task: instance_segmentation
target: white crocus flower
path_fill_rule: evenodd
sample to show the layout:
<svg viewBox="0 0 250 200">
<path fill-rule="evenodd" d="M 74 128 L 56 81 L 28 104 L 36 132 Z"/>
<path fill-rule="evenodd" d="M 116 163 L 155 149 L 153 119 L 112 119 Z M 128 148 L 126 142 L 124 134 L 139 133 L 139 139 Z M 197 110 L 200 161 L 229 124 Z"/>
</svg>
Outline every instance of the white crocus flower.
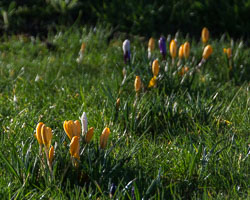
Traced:
<svg viewBox="0 0 250 200">
<path fill-rule="evenodd" d="M 125 63 L 130 62 L 130 42 L 127 38 L 123 43 L 123 47 L 121 48 L 123 48 L 124 60 Z"/>
<path fill-rule="evenodd" d="M 80 119 L 81 120 L 82 128 L 82 135 L 85 135 L 86 134 L 88 130 L 88 126 L 87 117 L 85 112 L 84 111 Z"/>
</svg>

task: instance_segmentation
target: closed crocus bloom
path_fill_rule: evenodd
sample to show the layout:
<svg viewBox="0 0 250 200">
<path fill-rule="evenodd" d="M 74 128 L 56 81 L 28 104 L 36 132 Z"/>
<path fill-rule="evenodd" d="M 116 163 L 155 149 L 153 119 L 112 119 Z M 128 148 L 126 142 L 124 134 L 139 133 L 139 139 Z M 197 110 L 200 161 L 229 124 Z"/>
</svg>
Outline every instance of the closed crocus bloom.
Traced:
<svg viewBox="0 0 250 200">
<path fill-rule="evenodd" d="M 118 98 L 116 102 L 116 109 L 119 109 L 120 105 L 120 98 Z"/>
<path fill-rule="evenodd" d="M 149 40 L 148 45 L 148 50 L 152 52 L 154 50 L 155 46 L 155 42 L 154 38 L 151 37 Z"/>
<path fill-rule="evenodd" d="M 175 40 L 172 40 L 170 43 L 170 54 L 172 58 L 175 58 L 176 56 L 177 49 L 177 45 Z"/>
<path fill-rule="evenodd" d="M 36 132 L 35 136 L 38 141 L 38 142 L 41 146 L 43 143 L 41 133 L 41 128 L 43 124 L 42 122 L 39 122 L 36 127 Z"/>
<path fill-rule="evenodd" d="M 163 58 L 164 59 L 165 59 L 166 53 L 166 41 L 165 37 L 161 37 L 158 42 L 159 43 L 160 53 L 162 54 Z"/>
<path fill-rule="evenodd" d="M 232 49 L 231 48 L 228 48 L 227 47 L 226 52 L 228 59 L 232 57 Z"/>
<path fill-rule="evenodd" d="M 108 139 L 110 132 L 110 130 L 107 126 L 103 131 L 100 137 L 100 148 L 104 149 L 106 147 Z"/>
<path fill-rule="evenodd" d="M 86 47 L 85 43 L 82 43 L 80 51 L 83 53 L 85 49 L 85 45 Z"/>
<path fill-rule="evenodd" d="M 88 124 L 87 117 L 85 112 L 83 112 L 81 118 L 80 118 L 82 126 L 82 135 L 86 134 L 88 130 Z"/>
<path fill-rule="evenodd" d="M 123 43 L 123 48 L 124 60 L 125 64 L 130 61 L 130 42 L 127 38 Z"/>
<path fill-rule="evenodd" d="M 187 71 L 188 73 L 189 68 L 185 66 L 185 67 L 182 68 L 180 72 L 180 75 L 183 76 Z"/>
<path fill-rule="evenodd" d="M 211 45 L 207 45 L 204 50 L 203 53 L 202 57 L 204 57 L 202 58 L 206 60 L 211 54 L 212 54 L 213 50 Z"/>
<path fill-rule="evenodd" d="M 54 148 L 52 145 L 49 151 L 49 162 L 51 166 L 52 164 L 52 163 L 54 156 Z"/>
<path fill-rule="evenodd" d="M 205 26 L 202 30 L 202 34 L 201 38 L 202 36 L 202 41 L 204 44 L 207 43 L 207 42 L 209 38 L 209 32 L 207 28 Z"/>
<path fill-rule="evenodd" d="M 135 82 L 134 83 L 135 91 L 138 92 L 140 91 L 141 85 L 141 80 L 139 76 L 136 76 Z"/>
<path fill-rule="evenodd" d="M 189 42 L 185 42 L 183 48 L 183 53 L 185 58 L 187 59 L 189 57 L 190 51 L 190 46 Z"/>
<path fill-rule="evenodd" d="M 93 136 L 94 130 L 94 129 L 92 126 L 88 131 L 85 137 L 86 144 L 87 142 L 88 144 L 91 140 Z"/>
<path fill-rule="evenodd" d="M 80 137 L 76 136 L 74 136 L 71 141 L 70 146 L 70 152 L 71 156 L 75 158 L 80 159 L 79 153 L 80 149 L 80 142 L 79 144 Z"/>
<path fill-rule="evenodd" d="M 179 59 L 182 59 L 184 54 L 183 53 L 183 49 L 184 45 L 182 44 L 179 48 L 179 52 L 178 53 Z"/>
<path fill-rule="evenodd" d="M 48 150 L 51 144 L 52 136 L 52 131 L 50 127 L 46 127 L 44 123 L 41 128 L 41 134 L 43 143 L 47 148 Z"/>
<path fill-rule="evenodd" d="M 149 88 L 154 87 L 155 86 L 157 81 L 156 82 L 157 79 L 155 75 L 150 81 L 148 87 Z"/>
<path fill-rule="evenodd" d="M 152 68 L 153 76 L 157 76 L 159 72 L 159 66 L 160 68 L 158 60 L 154 60 L 152 66 Z"/>
</svg>

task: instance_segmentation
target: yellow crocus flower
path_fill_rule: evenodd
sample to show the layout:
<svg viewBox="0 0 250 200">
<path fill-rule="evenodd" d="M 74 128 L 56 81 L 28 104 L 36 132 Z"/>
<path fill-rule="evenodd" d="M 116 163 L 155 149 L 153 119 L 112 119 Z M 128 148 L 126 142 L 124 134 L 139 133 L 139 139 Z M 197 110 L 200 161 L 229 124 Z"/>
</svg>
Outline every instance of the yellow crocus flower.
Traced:
<svg viewBox="0 0 250 200">
<path fill-rule="evenodd" d="M 183 49 L 184 45 L 182 44 L 179 48 L 179 52 L 178 53 L 179 59 L 182 59 L 183 57 Z"/>
<path fill-rule="evenodd" d="M 206 59 L 204 60 L 208 59 L 208 57 L 212 54 L 213 50 L 211 45 L 207 45 L 204 49 L 202 57 L 204 58 L 202 59 Z"/>
<path fill-rule="evenodd" d="M 170 43 L 170 54 L 172 58 L 175 58 L 176 56 L 177 49 L 177 45 L 175 40 L 172 40 Z"/>
<path fill-rule="evenodd" d="M 68 120 L 70 121 L 64 121 L 64 122 L 63 126 L 66 133 L 70 140 L 75 136 L 76 136 L 80 137 L 81 129 L 81 125 L 79 121 L 78 120 L 74 121 L 72 120 Z"/>
<path fill-rule="evenodd" d="M 201 33 L 202 41 L 204 44 L 207 43 L 207 42 L 209 38 L 209 32 L 207 28 L 205 26 L 202 30 L 202 35 Z"/>
<path fill-rule="evenodd" d="M 139 92 L 141 88 L 141 80 L 139 76 L 136 76 L 135 82 L 134 83 L 134 87 L 136 92 Z"/>
<path fill-rule="evenodd" d="M 78 136 L 74 136 L 71 141 L 70 146 L 70 152 L 71 156 L 78 159 L 79 161 L 80 157 L 79 155 L 80 147 L 80 141 L 79 143 L 80 137 Z"/>
<path fill-rule="evenodd" d="M 110 132 L 110 130 L 107 126 L 103 131 L 100 137 L 100 148 L 103 149 L 106 147 L 108 139 Z"/>
<path fill-rule="evenodd" d="M 48 150 L 51 144 L 52 136 L 52 131 L 50 127 L 46 127 L 44 123 L 41 128 L 41 132 L 42 140 L 43 144 L 47 147 Z"/>
<path fill-rule="evenodd" d="M 157 76 L 159 72 L 159 68 L 160 68 L 158 60 L 154 60 L 152 66 L 152 68 L 153 76 Z"/>
<path fill-rule="evenodd" d="M 54 148 L 52 145 L 49 151 L 49 161 L 50 167 L 52 164 L 52 163 L 54 156 Z"/>
<path fill-rule="evenodd" d="M 154 76 L 150 81 L 148 87 L 149 88 L 154 87 L 155 86 L 157 81 L 156 76 Z"/>
<path fill-rule="evenodd" d="M 86 143 L 90 143 L 91 140 L 93 136 L 94 132 L 94 128 L 92 126 L 88 131 L 85 137 L 85 139 Z"/>
<path fill-rule="evenodd" d="M 183 48 L 183 53 L 185 58 L 187 59 L 189 57 L 190 51 L 190 43 L 189 42 L 185 42 Z"/>
</svg>

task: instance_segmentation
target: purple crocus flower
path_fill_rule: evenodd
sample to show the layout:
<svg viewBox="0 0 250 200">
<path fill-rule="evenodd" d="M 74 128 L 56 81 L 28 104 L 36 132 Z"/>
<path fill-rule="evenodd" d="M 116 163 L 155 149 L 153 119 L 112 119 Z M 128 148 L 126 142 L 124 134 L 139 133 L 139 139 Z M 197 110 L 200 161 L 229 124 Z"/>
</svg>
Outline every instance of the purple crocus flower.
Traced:
<svg viewBox="0 0 250 200">
<path fill-rule="evenodd" d="M 163 57 L 164 60 L 166 56 L 166 41 L 165 37 L 161 36 L 163 37 L 160 37 L 159 42 L 158 40 L 160 51 Z"/>
<path fill-rule="evenodd" d="M 124 59 L 125 64 L 128 62 L 130 62 L 130 55 L 131 57 L 130 48 L 130 42 L 127 38 L 123 43 L 123 47 Z"/>
</svg>

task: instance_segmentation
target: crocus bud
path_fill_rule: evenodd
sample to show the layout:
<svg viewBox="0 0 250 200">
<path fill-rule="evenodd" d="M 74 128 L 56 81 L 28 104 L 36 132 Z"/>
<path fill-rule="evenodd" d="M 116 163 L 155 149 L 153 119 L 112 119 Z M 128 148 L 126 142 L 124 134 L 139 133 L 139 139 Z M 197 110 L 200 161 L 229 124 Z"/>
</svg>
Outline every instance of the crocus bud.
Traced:
<svg viewBox="0 0 250 200">
<path fill-rule="evenodd" d="M 39 122 L 36 127 L 36 132 L 35 136 L 39 144 L 42 145 L 43 143 L 41 133 L 41 128 L 43 124 L 42 122 Z"/>
<path fill-rule="evenodd" d="M 156 82 L 157 79 L 155 75 L 150 81 L 148 87 L 149 88 L 154 87 L 155 86 L 157 81 Z"/>
<path fill-rule="evenodd" d="M 141 85 L 141 80 L 139 76 L 136 76 L 135 82 L 134 83 L 135 91 L 138 92 L 140 91 Z"/>
<path fill-rule="evenodd" d="M 212 54 L 213 50 L 211 46 L 212 45 L 207 45 L 204 50 L 203 53 L 202 57 L 204 58 L 202 59 L 206 59 L 204 60 L 208 59 L 208 57 Z"/>
<path fill-rule="evenodd" d="M 155 46 L 155 42 L 154 38 L 151 37 L 149 40 L 148 45 L 148 50 L 152 52 L 154 50 Z"/>
<path fill-rule="evenodd" d="M 85 46 L 85 43 L 82 43 L 80 51 L 83 52 L 84 52 L 85 48 L 86 44 Z"/>
<path fill-rule="evenodd" d="M 123 48 L 124 60 L 125 64 L 128 62 L 130 62 L 130 42 L 127 38 L 123 43 Z"/>
<path fill-rule="evenodd" d="M 100 148 L 103 149 L 106 147 L 108 139 L 110 133 L 110 129 L 106 127 L 103 131 L 100 137 Z"/>
<path fill-rule="evenodd" d="M 92 126 L 88 131 L 85 137 L 85 139 L 86 143 L 90 143 L 91 140 L 93 136 L 94 132 L 94 128 Z"/>
<path fill-rule="evenodd" d="M 228 59 L 232 57 L 232 49 L 230 48 L 226 48 L 228 49 L 224 48 L 224 53 L 227 55 Z"/>
<path fill-rule="evenodd" d="M 51 166 L 52 164 L 52 163 L 54 156 L 54 148 L 52 145 L 49 151 L 49 162 Z"/>
<path fill-rule="evenodd" d="M 182 44 L 179 48 L 179 52 L 178 53 L 179 59 L 182 59 L 184 54 L 183 53 L 183 49 L 184 45 Z"/>
<path fill-rule="evenodd" d="M 172 40 L 170 43 L 170 54 L 172 58 L 175 58 L 176 56 L 177 49 L 177 45 L 175 40 Z"/>
<path fill-rule="evenodd" d="M 209 38 L 209 32 L 207 28 L 205 26 L 202 30 L 202 35 L 201 33 L 202 41 L 204 44 L 207 43 L 207 42 Z"/>
<path fill-rule="evenodd" d="M 185 42 L 183 48 L 183 53 L 186 60 L 189 56 L 190 52 L 190 46 L 189 42 Z"/>
<path fill-rule="evenodd" d="M 179 73 L 182 77 L 187 71 L 188 73 L 189 68 L 185 66 L 186 67 L 182 67 L 181 71 Z"/>
<path fill-rule="evenodd" d="M 48 150 L 51 144 L 52 136 L 52 131 L 50 127 L 46 127 L 44 123 L 41 128 L 41 134 L 43 143 L 47 148 Z"/>
<path fill-rule="evenodd" d="M 74 136 L 71 141 L 70 146 L 70 152 L 71 156 L 78 159 L 79 160 L 80 158 L 79 153 L 80 149 L 80 145 L 79 143 L 80 137 L 76 136 Z"/>
<path fill-rule="evenodd" d="M 165 37 L 161 37 L 158 42 L 159 44 L 160 52 L 162 55 L 164 60 L 166 56 L 166 41 Z"/>
<path fill-rule="evenodd" d="M 80 119 L 81 120 L 82 130 L 82 135 L 86 134 L 88 130 L 88 126 L 87 117 L 85 112 L 84 111 Z"/>
<path fill-rule="evenodd" d="M 120 98 L 118 98 L 116 102 L 116 109 L 119 109 L 120 103 Z"/>
<path fill-rule="evenodd" d="M 152 66 L 152 68 L 153 76 L 157 76 L 159 72 L 159 66 L 160 68 L 158 60 L 154 60 Z"/>
</svg>

